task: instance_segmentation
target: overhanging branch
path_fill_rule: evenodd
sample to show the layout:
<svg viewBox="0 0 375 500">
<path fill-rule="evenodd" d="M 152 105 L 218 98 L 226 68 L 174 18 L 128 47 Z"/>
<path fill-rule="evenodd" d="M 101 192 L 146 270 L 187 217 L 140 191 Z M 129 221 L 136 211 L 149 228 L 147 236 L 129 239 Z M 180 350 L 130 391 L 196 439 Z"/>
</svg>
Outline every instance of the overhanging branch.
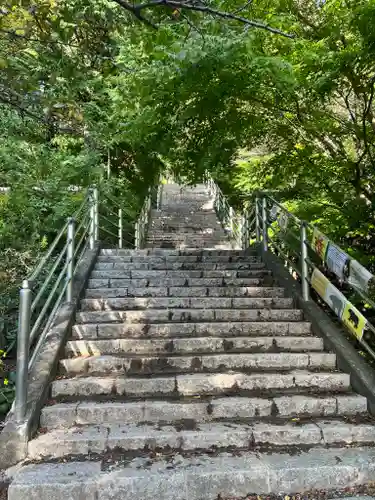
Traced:
<svg viewBox="0 0 375 500">
<path fill-rule="evenodd" d="M 214 9 L 205 5 L 194 3 L 194 0 L 183 1 L 179 0 L 151 0 L 148 2 L 140 4 L 131 4 L 124 0 L 112 0 L 126 10 L 130 12 L 141 21 L 153 27 L 157 27 L 154 23 L 142 15 L 142 10 L 162 6 L 166 6 L 174 9 L 195 11 L 210 14 L 219 18 L 237 21 L 247 26 L 268 31 L 288 38 L 294 38 L 294 35 L 286 33 L 278 29 L 258 21 L 254 21 L 235 14 Z"/>
</svg>

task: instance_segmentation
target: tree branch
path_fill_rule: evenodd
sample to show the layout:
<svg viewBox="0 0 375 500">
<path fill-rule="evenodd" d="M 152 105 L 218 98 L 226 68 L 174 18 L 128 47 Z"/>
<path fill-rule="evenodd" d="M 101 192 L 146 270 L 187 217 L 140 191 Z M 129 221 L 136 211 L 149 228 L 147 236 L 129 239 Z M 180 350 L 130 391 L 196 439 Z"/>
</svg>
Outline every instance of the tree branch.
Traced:
<svg viewBox="0 0 375 500">
<path fill-rule="evenodd" d="M 242 11 L 246 9 L 246 8 L 252 4 L 253 0 L 247 0 L 246 4 L 245 4 L 239 8 L 232 12 L 232 14 L 237 14 Z"/>
<path fill-rule="evenodd" d="M 141 11 L 147 8 L 152 8 L 160 6 L 165 6 L 177 9 L 183 9 L 205 13 L 207 13 L 220 18 L 234 20 L 253 28 L 261 29 L 289 38 L 294 38 L 295 35 L 289 34 L 265 24 L 257 21 L 253 21 L 233 13 L 220 11 L 204 5 L 192 3 L 192 0 L 185 1 L 179 0 L 151 0 L 143 4 L 133 5 L 124 0 L 112 0 L 126 10 L 133 13 L 138 19 L 155 28 L 155 24 L 142 16 Z"/>
<path fill-rule="evenodd" d="M 30 111 L 26 108 L 20 104 L 19 104 L 0 95 L 0 102 L 14 108 L 22 114 L 26 115 L 36 120 L 45 126 L 51 126 L 51 122 L 50 122 L 43 117 L 36 114 Z M 56 132 L 61 133 L 68 133 L 76 135 L 81 135 L 81 132 L 73 128 L 69 127 L 56 127 Z"/>
</svg>

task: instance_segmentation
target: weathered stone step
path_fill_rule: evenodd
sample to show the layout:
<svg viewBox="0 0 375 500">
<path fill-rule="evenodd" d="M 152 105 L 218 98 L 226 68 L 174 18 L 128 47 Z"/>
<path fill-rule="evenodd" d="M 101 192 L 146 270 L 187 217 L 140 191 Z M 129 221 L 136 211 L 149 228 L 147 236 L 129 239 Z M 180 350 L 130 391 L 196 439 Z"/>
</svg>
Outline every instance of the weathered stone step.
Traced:
<svg viewBox="0 0 375 500">
<path fill-rule="evenodd" d="M 267 445 L 271 447 L 299 446 L 356 445 L 372 444 L 375 439 L 375 425 L 351 424 L 340 420 L 332 421 L 317 420 L 310 423 L 300 424 L 286 423 L 282 425 L 277 425 L 269 423 L 241 424 L 204 423 L 185 429 L 181 426 L 171 426 L 120 424 L 93 426 L 74 427 L 67 429 L 59 429 L 40 434 L 29 443 L 28 454 L 29 459 L 58 458 L 68 455 L 86 455 L 94 453 L 102 453 L 107 450 L 120 449 L 126 451 L 142 450 L 146 449 L 151 451 L 171 449 L 183 451 L 233 448 L 246 450 L 256 447 Z"/>
<path fill-rule="evenodd" d="M 127 288 L 180 287 L 256 287 L 262 284 L 263 280 L 259 278 L 178 278 L 162 277 L 158 278 L 154 277 L 149 279 L 145 278 L 141 279 L 90 279 L 88 283 L 88 289 L 93 289 L 109 287 L 110 288 Z"/>
<path fill-rule="evenodd" d="M 206 336 L 218 336 L 228 338 L 235 336 L 255 336 L 259 335 L 270 336 L 297 336 L 311 334 L 311 326 L 309 322 L 300 322 L 261 322 L 203 323 L 185 323 L 175 324 L 171 323 L 163 324 L 144 324 L 140 323 L 136 324 L 119 323 L 78 324 L 73 326 L 72 335 L 74 339 L 119 338 L 123 337 L 132 338 L 151 338 L 155 337 L 170 338 L 189 336 L 193 337 Z"/>
<path fill-rule="evenodd" d="M 280 495 L 280 492 L 303 492 L 320 489 L 325 491 L 329 488 L 335 489 L 364 484 L 373 480 L 375 467 L 375 449 L 370 447 L 340 448 L 327 449 L 322 446 L 293 455 L 283 452 L 273 453 L 254 451 L 242 451 L 234 456 L 227 453 L 211 454 L 202 454 L 198 457 L 180 454 L 171 459 L 170 455 L 158 455 L 154 458 L 146 457 L 116 463 L 112 460 L 94 461 L 74 461 L 67 463 L 46 463 L 29 465 L 18 471 L 9 489 L 8 500 L 65 500 L 69 498 L 91 500 L 133 500 L 138 497 L 144 500 L 216 500 L 220 498 L 245 498 L 249 492 L 255 492 L 259 495 L 268 494 Z"/>
<path fill-rule="evenodd" d="M 102 396 L 134 398 L 157 397 L 181 398 L 198 396 L 202 397 L 226 395 L 242 395 L 251 393 L 255 395 L 259 393 L 271 395 L 278 392 L 294 392 L 298 393 L 312 391 L 316 393 L 335 392 L 342 392 L 350 390 L 350 376 L 344 373 L 332 372 L 313 372 L 306 370 L 296 370 L 286 373 L 255 373 L 249 374 L 236 372 L 215 374 L 199 373 L 171 376 L 154 376 L 150 378 L 110 377 L 81 377 L 66 379 L 59 379 L 52 382 L 52 398 L 91 397 Z"/>
<path fill-rule="evenodd" d="M 215 309 L 208 310 L 206 309 L 144 309 L 146 310 L 110 311 L 88 311 L 77 313 L 76 318 L 77 323 L 119 323 L 123 322 L 130 323 L 165 323 L 170 322 L 174 323 L 199 322 L 228 322 L 235 321 L 239 322 L 248 321 L 254 322 L 281 321 L 303 321 L 303 314 L 301 310 L 291 309 Z"/>
<path fill-rule="evenodd" d="M 336 355 L 332 353 L 252 353 L 240 354 L 232 353 L 230 354 L 196 355 L 160 356 L 135 356 L 123 357 L 112 355 L 104 355 L 72 358 L 60 360 L 59 364 L 61 372 L 70 376 L 80 374 L 134 374 L 173 373 L 206 372 L 217 372 L 230 370 L 251 371 L 267 371 L 301 369 L 334 369 L 336 365 Z"/>
<path fill-rule="evenodd" d="M 191 255 L 196 256 L 224 256 L 224 261 L 229 257 L 241 256 L 239 257 L 257 255 L 256 251 L 251 249 L 241 250 L 204 250 L 196 248 L 180 250 L 157 248 L 152 249 L 100 249 L 100 256 L 156 256 L 160 255 L 165 256 L 187 256 Z"/>
<path fill-rule="evenodd" d="M 155 259 L 151 261 L 121 262 L 98 262 L 95 267 L 95 271 L 102 270 L 123 270 L 127 271 L 136 270 L 199 270 L 258 270 L 265 268 L 265 264 L 261 262 L 235 262 L 219 263 L 207 261 L 208 262 L 178 262 L 162 260 L 158 261 Z"/>
<path fill-rule="evenodd" d="M 182 270 L 178 271 L 168 270 L 114 270 L 108 269 L 110 270 L 93 270 L 90 278 L 97 279 L 147 279 L 168 277 L 169 278 L 183 278 L 187 279 L 198 278 L 261 278 L 272 273 L 266 269 L 250 270 L 215 270 L 211 271 L 203 270 Z"/>
<path fill-rule="evenodd" d="M 197 399 L 190 401 L 164 401 L 154 400 L 119 402 L 88 402 L 59 403 L 43 408 L 40 424 L 42 428 L 48 428 L 69 427 L 75 425 L 96 425 L 153 423 L 182 423 L 186 421 L 201 423 L 219 420 L 224 421 L 245 421 L 249 419 L 259 419 L 263 417 L 278 417 L 282 419 L 309 417 L 324 417 L 351 416 L 359 414 L 365 414 L 367 410 L 367 399 L 355 394 L 342 394 L 322 396 L 321 397 L 304 395 L 288 395 L 272 398 L 231 397 L 217 398 L 210 401 Z"/>
<path fill-rule="evenodd" d="M 171 460 L 170 456 L 156 455 L 156 458 L 145 457 L 117 463 L 112 460 L 94 461 L 74 461 L 67 463 L 46 463 L 29 465 L 17 472 L 8 492 L 8 500 L 64 500 L 68 499 L 103 500 L 133 500 L 138 497 L 144 500 L 216 500 L 220 498 L 245 498 L 249 492 L 255 492 L 259 495 L 298 492 L 321 489 L 325 491 L 329 488 L 335 489 L 364 484 L 373 480 L 375 468 L 375 449 L 370 447 L 332 448 L 318 447 L 298 454 L 243 451 L 235 455 L 225 453 L 190 456 L 177 455 Z"/>
<path fill-rule="evenodd" d="M 218 241 L 222 239 L 226 239 L 225 231 L 218 225 L 214 228 L 201 229 L 197 227 L 196 231 L 184 232 L 174 231 L 173 229 L 170 231 L 165 230 L 165 231 L 160 230 L 158 231 L 152 230 L 148 235 L 148 240 L 151 241 L 157 240 L 168 241 L 186 241 L 190 240 L 205 241 L 203 240 L 212 241 Z"/>
<path fill-rule="evenodd" d="M 167 339 L 121 339 L 99 340 L 75 340 L 67 342 L 65 351 L 67 356 L 82 356 L 112 354 L 150 354 L 155 355 L 159 354 L 209 353 L 240 352 L 244 353 L 253 352 L 291 352 L 324 351 L 324 343 L 322 338 L 314 337 L 270 337 L 233 337 L 229 339 L 217 337 L 200 337 Z"/>
<path fill-rule="evenodd" d="M 150 241 L 146 241 L 145 246 L 148 249 L 153 249 L 158 247 L 164 249 L 172 249 L 181 251 L 193 248 L 194 249 L 198 248 L 205 251 L 218 250 L 230 250 L 235 248 L 237 249 L 234 242 L 227 239 L 228 238 L 223 238 L 223 240 L 219 242 L 211 242 L 207 241 L 193 242 L 189 241 L 181 242 L 164 242 L 163 240 L 159 240 L 155 242 Z"/>
<path fill-rule="evenodd" d="M 229 297 L 252 297 L 263 298 L 284 297 L 284 289 L 273 287 L 235 287 L 231 286 L 225 287 L 168 287 L 157 286 L 153 287 L 134 287 L 130 286 L 125 288 L 100 288 L 86 289 L 86 298 L 114 298 L 137 297 Z"/>
<path fill-rule="evenodd" d="M 162 297 L 137 297 L 115 298 L 93 299 L 81 299 L 81 311 L 107 311 L 147 309 L 161 309 L 165 308 L 170 309 L 217 309 L 221 308 L 226 309 L 242 309 L 246 308 L 251 309 L 271 308 L 276 309 L 291 309 L 293 306 L 293 299 L 289 298 L 264 298 L 242 297 L 238 298 L 224 297 L 210 297 L 202 296 L 192 297 L 194 289 L 185 288 L 187 296 L 180 297 L 176 296 Z"/>
<path fill-rule="evenodd" d="M 198 262 L 221 263 L 219 264 L 235 262 L 243 263 L 258 263 L 262 261 L 258 255 L 244 254 L 240 255 L 227 253 L 227 255 L 212 255 L 203 253 L 192 255 L 179 255 L 154 255 L 156 254 L 148 255 L 139 255 L 135 254 L 123 255 L 99 255 L 97 261 L 97 262 L 130 263 L 146 262 L 150 263 L 157 262 L 176 262 L 187 263 L 191 262 L 194 263 Z"/>
</svg>

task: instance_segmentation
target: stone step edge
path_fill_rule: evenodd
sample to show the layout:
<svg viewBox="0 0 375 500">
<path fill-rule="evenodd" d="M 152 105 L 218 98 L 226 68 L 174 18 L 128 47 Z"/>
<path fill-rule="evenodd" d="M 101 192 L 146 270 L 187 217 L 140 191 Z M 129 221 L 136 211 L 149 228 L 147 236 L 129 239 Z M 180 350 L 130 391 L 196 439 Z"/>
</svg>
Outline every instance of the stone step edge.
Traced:
<svg viewBox="0 0 375 500">
<path fill-rule="evenodd" d="M 97 426 L 93 425 L 56 429 L 49 432 L 40 434 L 29 443 L 28 450 L 28 458 L 34 459 L 62 457 L 66 455 L 85 455 L 93 453 L 101 453 L 108 450 L 119 449 L 126 451 L 145 450 L 152 451 L 166 449 L 182 450 L 187 451 L 199 449 L 205 450 L 212 449 L 234 448 L 246 450 L 261 446 L 279 447 L 339 445 L 368 445 L 375 441 L 375 426 L 362 424 L 348 424 L 342 421 L 317 421 L 295 425 L 288 423 L 277 425 L 269 423 L 241 424 L 224 424 L 220 423 L 198 424 L 191 430 L 180 429 L 172 426 L 144 425 L 125 425 L 117 424 Z"/>
<path fill-rule="evenodd" d="M 233 336 L 228 340 L 222 337 L 210 336 L 193 337 L 185 336 L 168 339 L 141 339 L 137 338 L 103 339 L 81 339 L 69 340 L 66 344 L 65 353 L 78 356 L 102 354 L 127 353 L 131 349 L 131 353 L 154 356 L 166 354 L 173 355 L 183 354 L 206 355 L 219 353 L 294 352 L 320 352 L 324 350 L 324 343 L 322 338 L 317 337 L 311 336 L 285 336 L 237 337 Z"/>
<path fill-rule="evenodd" d="M 140 401 L 107 401 L 103 402 L 87 401 L 77 401 L 57 404 L 54 400 L 52 405 L 43 408 L 40 423 L 41 427 L 51 428 L 66 427 L 77 425 L 119 423 L 175 423 L 187 421 L 199 423 L 217 421 L 225 422 L 244 421 L 251 419 L 271 418 L 284 420 L 291 418 L 303 419 L 315 417 L 328 418 L 339 418 L 347 416 L 367 415 L 367 399 L 356 394 L 349 394 L 326 395 L 322 397 L 301 395 L 289 395 L 270 398 L 232 396 L 228 397 L 222 396 L 210 399 L 182 401 L 158 400 L 147 399 Z"/>
<path fill-rule="evenodd" d="M 375 452 L 373 448 L 365 447 L 350 449 L 326 449 L 321 447 L 293 456 L 283 453 L 242 452 L 237 456 L 230 456 L 225 453 L 215 456 L 204 454 L 189 456 L 175 455 L 172 461 L 163 456 L 152 459 L 148 457 L 134 459 L 124 464 L 114 462 L 110 456 L 101 461 L 74 461 L 66 463 L 52 463 L 34 464 L 22 468 L 16 473 L 8 492 L 8 500 L 63 500 L 67 498 L 95 498 L 99 500 L 110 500 L 116 498 L 123 500 L 133 500 L 137 498 L 144 500 L 213 500 L 221 497 L 247 497 L 250 491 L 259 494 L 291 494 L 319 489 L 334 489 L 363 484 L 373 480 L 375 468 L 374 463 Z"/>
<path fill-rule="evenodd" d="M 200 310 L 205 310 L 210 309 L 214 311 L 226 309 L 237 310 L 249 309 L 253 310 L 266 309 L 290 311 L 294 310 L 294 301 L 290 298 L 264 298 L 242 297 L 233 298 L 229 297 L 209 297 L 205 296 L 199 297 L 184 296 L 178 297 L 173 296 L 165 297 L 140 297 L 129 296 L 125 297 L 84 298 L 80 302 L 80 312 L 99 311 L 107 312 L 116 311 L 141 311 L 145 310 L 149 311 L 154 310 L 172 310 L 177 311 L 181 309 Z"/>
<path fill-rule="evenodd" d="M 198 373 L 190 374 L 181 374 L 166 376 L 162 374 L 156 374 L 151 378 L 140 377 L 110 376 L 103 377 L 93 376 L 81 376 L 70 378 L 63 378 L 52 381 L 52 393 L 55 398 L 58 394 L 56 390 L 60 385 L 60 389 L 73 388 L 85 389 L 88 396 L 96 393 L 92 390 L 92 386 L 96 386 L 99 394 L 123 394 L 127 396 L 146 397 L 151 393 L 155 396 L 168 394 L 175 396 L 215 396 L 233 389 L 237 391 L 262 391 L 268 387 L 268 391 L 305 388 L 318 390 L 322 392 L 351 391 L 349 373 L 323 371 L 313 372 L 306 370 L 292 370 L 284 373 L 274 372 L 248 374 L 236 371 L 229 373 L 202 374 Z M 88 384 L 89 389 L 84 387 Z"/>
<path fill-rule="evenodd" d="M 137 256 L 162 255 L 160 256 L 166 255 L 175 256 L 204 255 L 208 256 L 211 254 L 214 256 L 218 255 L 231 256 L 258 256 L 257 251 L 249 249 L 243 250 L 236 250 L 230 249 L 226 250 L 222 249 L 214 250 L 208 250 L 196 248 L 187 248 L 183 250 L 157 248 L 153 249 L 135 249 L 129 248 L 127 249 L 101 249 L 99 255 L 102 256 L 119 256 L 123 255 L 128 256 L 139 255 Z"/>
<path fill-rule="evenodd" d="M 171 285 L 159 286 L 155 283 L 150 286 L 141 287 L 129 285 L 130 286 L 112 286 L 92 287 L 88 286 L 85 291 L 92 293 L 105 293 L 113 291 L 120 293 L 124 293 L 124 297 L 128 296 L 129 290 L 135 297 L 137 293 L 147 293 L 148 290 L 166 290 L 168 293 L 159 296 L 162 297 L 168 297 L 179 298 L 178 293 L 183 290 L 192 290 L 192 294 L 191 297 L 197 297 L 195 292 L 202 291 L 201 297 L 218 298 L 225 297 L 225 295 L 211 295 L 210 290 L 214 289 L 227 290 L 233 294 L 232 298 L 241 298 L 245 297 L 250 298 L 284 298 L 283 295 L 269 296 L 267 293 L 285 294 L 285 288 L 274 286 L 275 287 L 259 286 L 237 285 L 215 285 L 197 286 L 193 285 L 181 286 Z M 243 293 L 236 296 L 235 293 L 240 291 L 243 292 L 250 292 L 250 294 Z M 259 292 L 259 295 L 251 295 L 251 292 Z M 138 297 L 142 297 L 146 295 L 138 295 Z M 179 297 L 186 297 L 186 295 L 183 295 Z M 98 279 L 97 281 L 106 281 Z M 262 295 L 263 292 L 267 295 Z"/>
<path fill-rule="evenodd" d="M 128 310 L 118 310 L 82 311 L 76 314 L 76 323 L 97 323 L 97 318 L 104 318 L 107 314 L 110 319 L 103 322 L 107 323 L 111 322 L 113 323 L 125 321 L 130 323 L 131 315 L 139 316 L 141 314 L 147 313 L 148 324 L 180 323 L 185 324 L 186 318 L 192 317 L 191 322 L 196 324 L 200 320 L 194 319 L 191 315 L 198 312 L 202 317 L 203 322 L 219 323 L 223 323 L 223 316 L 227 317 L 229 322 L 231 322 L 232 312 L 236 316 L 243 319 L 241 313 L 253 313 L 256 317 L 248 318 L 252 323 L 257 317 L 261 323 L 280 321 L 277 316 L 285 317 L 285 315 L 290 316 L 283 321 L 287 322 L 298 322 L 303 321 L 303 311 L 298 309 L 229 309 L 193 309 L 173 308 L 155 309 L 146 308 L 148 309 Z M 168 315 L 179 313 L 182 318 L 166 318 L 158 319 L 158 313 L 168 313 Z M 265 319 L 261 314 L 268 311 L 273 318 L 269 319 Z M 91 321 L 83 320 L 84 316 L 89 316 Z M 149 313 L 157 314 L 153 319 Z"/>
<path fill-rule="evenodd" d="M 232 322 L 228 323 L 218 322 L 164 323 L 159 323 L 154 325 L 147 323 L 136 323 L 128 327 L 123 323 L 85 323 L 73 325 L 72 334 L 72 340 L 101 339 L 110 339 L 115 337 L 111 336 L 105 336 L 106 329 L 115 330 L 122 330 L 115 335 L 128 335 L 129 331 L 136 330 L 140 337 L 129 337 L 127 338 L 155 339 L 157 335 L 162 339 L 182 338 L 186 335 L 196 338 L 203 336 L 215 336 L 222 338 L 240 337 L 247 336 L 295 336 L 312 336 L 310 321 L 302 321 L 296 322 L 277 322 L 273 321 L 265 322 Z M 293 330 L 296 325 L 300 325 L 303 333 L 289 332 L 291 326 Z M 266 332 L 259 332 L 259 324 L 266 325 L 270 329 Z M 168 335 L 160 336 L 162 330 L 168 330 Z M 152 328 L 156 329 L 154 335 L 147 335 Z M 287 325 L 287 330 L 280 335 L 280 330 Z M 255 331 L 251 332 L 252 327 Z M 84 333 L 85 337 L 80 336 Z M 86 330 L 87 334 L 82 331 Z"/>
<path fill-rule="evenodd" d="M 87 374 L 93 374 L 122 373 L 150 375 L 157 372 L 172 373 L 213 373 L 224 370 L 238 370 L 246 373 L 249 369 L 255 373 L 262 373 L 272 371 L 283 371 L 301 368 L 313 371 L 321 369 L 336 369 L 336 354 L 323 352 L 309 353 L 265 353 L 248 353 L 244 354 L 230 353 L 222 353 L 203 355 L 167 355 L 148 356 L 131 354 L 122 356 L 118 354 L 114 355 L 103 355 L 60 359 L 59 364 L 62 374 L 68 375 Z"/>
</svg>

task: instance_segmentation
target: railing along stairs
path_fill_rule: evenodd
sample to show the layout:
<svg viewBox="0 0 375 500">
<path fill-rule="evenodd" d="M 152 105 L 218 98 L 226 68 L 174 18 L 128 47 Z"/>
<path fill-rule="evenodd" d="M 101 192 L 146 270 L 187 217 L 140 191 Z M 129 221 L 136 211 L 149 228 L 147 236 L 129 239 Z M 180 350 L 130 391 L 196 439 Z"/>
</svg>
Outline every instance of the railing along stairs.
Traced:
<svg viewBox="0 0 375 500">
<path fill-rule="evenodd" d="M 65 223 L 31 275 L 23 280 L 20 295 L 17 344 L 16 393 L 13 409 L 17 421 L 22 422 L 26 416 L 29 375 L 59 308 L 64 303 L 70 303 L 73 299 L 73 284 L 76 271 L 87 249 L 93 250 L 99 242 L 99 233 L 110 238 L 117 248 L 123 248 L 125 244 L 136 249 L 142 248 L 146 239 L 153 204 L 156 200 L 156 208 L 160 208 L 162 188 L 162 183 L 149 189 L 138 217 L 130 233 L 124 230 L 124 213 L 121 199 L 116 200 L 106 191 L 95 186 L 88 188 L 78 209 Z"/>
<path fill-rule="evenodd" d="M 214 197 L 214 205 L 219 218 L 233 240 L 239 248 L 246 249 L 256 243 L 262 245 L 264 252 L 270 251 L 280 258 L 290 273 L 301 285 L 301 294 L 304 301 L 313 300 L 332 314 L 358 342 L 359 348 L 369 354 L 369 360 L 375 360 L 375 352 L 371 345 L 374 341 L 375 327 L 368 318 L 368 312 L 375 307 L 375 279 L 372 273 L 333 242 L 314 225 L 298 218 L 274 198 L 265 193 L 256 195 L 250 209 L 243 213 L 236 213 L 231 206 L 220 188 L 208 174 L 206 180 L 207 187 Z"/>
</svg>

